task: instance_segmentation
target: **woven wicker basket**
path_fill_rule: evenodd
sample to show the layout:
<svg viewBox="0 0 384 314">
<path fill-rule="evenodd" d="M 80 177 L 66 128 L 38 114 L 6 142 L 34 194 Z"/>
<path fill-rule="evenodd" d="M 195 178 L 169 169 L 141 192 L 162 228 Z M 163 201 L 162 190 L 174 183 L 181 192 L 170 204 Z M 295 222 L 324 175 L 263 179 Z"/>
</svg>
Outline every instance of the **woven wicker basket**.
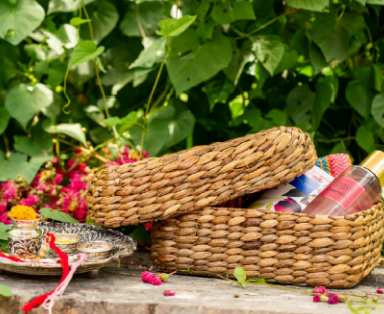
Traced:
<svg viewBox="0 0 384 314">
<path fill-rule="evenodd" d="M 222 275 L 231 274 L 236 266 L 242 266 L 249 277 L 264 278 L 266 281 L 303 286 L 324 286 L 332 288 L 348 288 L 356 285 L 371 272 L 379 261 L 384 232 L 383 204 L 379 202 L 367 211 L 342 217 L 322 216 L 283 212 L 270 212 L 254 209 L 206 208 L 198 213 L 188 214 L 154 223 L 152 237 L 152 258 L 160 268 L 170 271 L 190 269 L 198 274 L 209 275 L 218 274 Z"/>
</svg>

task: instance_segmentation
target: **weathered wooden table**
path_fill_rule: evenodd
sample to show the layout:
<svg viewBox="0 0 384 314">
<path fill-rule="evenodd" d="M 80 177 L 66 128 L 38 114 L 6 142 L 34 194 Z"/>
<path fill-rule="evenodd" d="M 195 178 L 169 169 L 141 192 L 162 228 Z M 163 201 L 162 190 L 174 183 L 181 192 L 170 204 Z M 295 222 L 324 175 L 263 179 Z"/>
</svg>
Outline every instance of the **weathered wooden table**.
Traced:
<svg viewBox="0 0 384 314">
<path fill-rule="evenodd" d="M 136 252 L 133 256 L 122 261 L 121 268 L 113 266 L 102 269 L 98 278 L 91 280 L 84 275 L 76 275 L 73 279 L 64 295 L 56 302 L 53 313 L 78 314 L 158 314 L 162 313 L 187 314 L 197 313 L 212 314 L 282 314 L 314 314 L 335 313 L 342 314 L 351 313 L 346 304 L 330 305 L 323 303 L 313 303 L 311 296 L 274 288 L 249 285 L 244 290 L 238 285 L 220 279 L 177 275 L 172 276 L 169 282 L 160 286 L 154 286 L 143 283 L 140 277 L 141 271 L 148 270 L 150 264 L 149 253 Z M 28 276 L 5 273 L 0 275 L 0 283 L 10 287 L 14 295 L 10 298 L 0 297 L 0 314 L 9 313 L 21 313 L 20 308 L 34 297 L 47 292 L 54 288 L 59 281 L 59 277 L 50 277 Z M 384 287 L 384 268 L 377 268 L 374 272 L 357 287 L 348 291 L 352 293 L 365 294 L 375 294 L 377 288 Z M 163 290 L 169 290 L 176 292 L 176 296 L 170 297 L 163 296 Z M 42 307 L 31 313 L 48 313 Z M 384 310 L 377 310 L 370 313 L 384 313 Z M 291 287 L 304 291 L 309 288 Z"/>
</svg>

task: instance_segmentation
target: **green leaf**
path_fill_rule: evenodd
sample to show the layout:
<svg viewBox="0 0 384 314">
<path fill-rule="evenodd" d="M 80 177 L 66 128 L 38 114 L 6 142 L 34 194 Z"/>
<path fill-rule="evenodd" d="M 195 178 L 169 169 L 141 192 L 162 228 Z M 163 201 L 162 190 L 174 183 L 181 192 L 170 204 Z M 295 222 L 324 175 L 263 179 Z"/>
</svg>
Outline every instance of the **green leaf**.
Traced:
<svg viewBox="0 0 384 314">
<path fill-rule="evenodd" d="M 212 111 L 216 103 L 221 103 L 225 104 L 230 94 L 234 92 L 235 88 L 232 82 L 224 77 L 225 78 L 217 78 L 209 81 L 205 83 L 204 91 L 207 95 L 209 101 L 210 107 L 210 111 Z"/>
<path fill-rule="evenodd" d="M 193 16 L 185 15 L 179 19 L 167 18 L 162 20 L 158 23 L 160 28 L 160 30 L 155 32 L 159 35 L 167 37 L 173 37 L 179 35 L 185 31 L 195 20 L 197 16 Z"/>
<path fill-rule="evenodd" d="M 117 128 L 119 134 L 122 134 L 127 130 L 137 123 L 138 119 L 137 113 L 136 111 L 132 111 L 126 116 L 120 119 L 118 123 Z"/>
<path fill-rule="evenodd" d="M 302 122 L 309 123 L 310 119 L 310 113 L 312 109 L 315 99 L 315 94 L 312 92 L 307 84 L 303 84 L 305 85 L 295 87 L 287 96 L 286 105 L 286 111 L 291 117 L 295 123 Z"/>
<path fill-rule="evenodd" d="M 105 47 L 103 46 L 97 47 L 97 46 L 94 42 L 90 40 L 85 40 L 87 41 L 83 41 L 79 42 L 72 52 L 71 63 L 73 66 L 86 62 L 95 58 L 101 54 L 104 51 Z"/>
<path fill-rule="evenodd" d="M 158 0 L 153 2 L 146 2 L 140 3 L 139 8 L 139 16 L 140 20 L 144 33 L 148 36 L 155 35 L 155 31 L 158 29 L 158 22 L 163 19 L 164 4 Z M 142 37 L 141 33 L 137 23 L 136 10 L 128 10 L 125 15 L 120 25 L 120 27 L 124 35 L 129 36 Z"/>
<path fill-rule="evenodd" d="M 48 10 L 48 14 L 51 14 L 57 12 L 72 12 L 78 10 L 82 5 L 86 5 L 94 1 L 95 0 L 51 0 L 49 1 Z"/>
<path fill-rule="evenodd" d="M 92 22 L 91 22 L 93 29 L 93 37 L 96 42 L 99 43 L 109 34 L 110 34 L 117 24 L 119 18 L 119 14 L 114 4 L 109 1 L 103 0 L 98 0 L 97 4 L 95 9 L 91 15 Z M 83 31 L 87 32 L 89 36 L 84 38 L 91 39 L 89 32 L 89 28 L 83 28 Z"/>
<path fill-rule="evenodd" d="M 26 44 L 24 47 L 24 49 L 29 57 L 35 60 L 40 61 L 45 61 L 47 57 L 48 49 L 46 46 L 39 44 Z"/>
<path fill-rule="evenodd" d="M 380 126 L 384 128 L 384 94 L 378 94 L 373 98 L 371 113 L 373 117 Z"/>
<path fill-rule="evenodd" d="M 316 44 L 311 43 L 310 45 L 309 52 L 309 59 L 314 69 L 315 74 L 319 73 L 320 72 L 325 68 L 329 66 L 328 62 L 325 59 L 323 54 L 318 46 L 314 45 Z"/>
<path fill-rule="evenodd" d="M 364 17 L 355 12 L 347 12 L 340 18 L 335 14 L 318 14 L 312 26 L 311 35 L 314 42 L 319 46 L 328 62 L 333 61 L 344 61 L 348 56 L 349 43 L 353 35 L 359 30 L 365 27 Z"/>
<path fill-rule="evenodd" d="M 155 40 L 147 47 L 143 50 L 141 52 L 137 59 L 131 64 L 129 68 L 131 69 L 136 67 L 147 68 L 151 68 L 157 63 L 161 62 L 164 58 L 166 51 L 166 38 L 162 37 Z"/>
<path fill-rule="evenodd" d="M 8 239 L 8 233 L 11 229 L 12 228 L 8 226 L 3 223 L 0 223 L 0 240 L 2 240 L 7 241 Z"/>
<path fill-rule="evenodd" d="M 12 293 L 9 287 L 4 285 L 0 285 L 0 295 L 2 295 L 6 297 L 11 297 L 12 295 Z"/>
<path fill-rule="evenodd" d="M 150 246 L 152 242 L 151 236 L 150 236 L 148 232 L 144 227 L 143 225 L 139 225 L 133 232 L 129 234 L 129 236 L 139 243 L 143 242 L 148 245 Z"/>
<path fill-rule="evenodd" d="M 269 119 L 273 122 L 273 126 L 285 126 L 286 124 L 286 116 L 284 112 L 278 109 L 271 109 L 264 117 Z"/>
<path fill-rule="evenodd" d="M 239 283 L 244 289 L 245 287 L 246 280 L 247 278 L 246 273 L 244 269 L 242 267 L 238 266 L 234 269 L 234 273 L 233 274 Z"/>
<path fill-rule="evenodd" d="M 10 116 L 6 108 L 4 107 L 0 107 L 0 135 L 5 131 L 7 127 L 9 122 Z"/>
<path fill-rule="evenodd" d="M 199 45 L 196 34 L 193 30 L 188 30 L 182 36 L 176 37 L 173 41 L 173 48 L 169 58 L 167 59 L 166 64 L 169 76 L 172 83 L 175 88 L 178 95 L 192 87 L 197 85 L 209 79 L 227 66 L 231 60 L 232 54 L 231 44 L 228 38 L 218 33 L 214 33 L 212 40 L 206 41 L 203 45 Z M 180 57 L 181 53 L 184 56 Z"/>
<path fill-rule="evenodd" d="M 85 135 L 82 129 L 82 126 L 78 123 L 74 123 L 76 124 L 68 124 L 48 125 L 44 125 L 44 128 L 46 132 L 53 134 L 57 133 L 62 134 L 64 134 L 73 138 L 81 142 L 82 144 L 87 145 Z"/>
<path fill-rule="evenodd" d="M 233 56 L 229 64 L 223 71 L 227 77 L 237 85 L 237 84 L 246 64 L 255 60 L 255 57 L 251 50 L 251 46 L 249 42 L 245 42 L 240 49 L 237 46 L 237 44 L 232 42 L 233 52 L 234 50 Z"/>
<path fill-rule="evenodd" d="M 5 102 L 5 106 L 9 112 L 10 116 L 17 120 L 22 126 L 25 129 L 28 123 L 34 115 L 44 108 L 52 104 L 53 100 L 53 92 L 46 86 L 39 83 L 33 86 L 25 84 L 21 84 L 17 85 L 10 90 L 6 95 Z"/>
<path fill-rule="evenodd" d="M 18 152 L 23 153 L 29 156 L 34 157 L 47 156 L 45 157 L 53 159 L 52 149 L 53 145 L 52 139 L 48 136 L 46 139 L 38 138 L 38 140 L 32 142 L 30 138 L 26 136 L 20 136 L 14 135 L 14 147 Z"/>
<path fill-rule="evenodd" d="M 374 97 L 374 93 L 365 86 L 360 83 L 360 80 L 354 80 L 349 82 L 346 91 L 346 98 L 349 104 L 363 117 L 367 118 L 370 114 L 372 101 Z"/>
<path fill-rule="evenodd" d="M 40 25 L 45 16 L 44 10 L 39 3 L 34 0 L 20 0 L 13 2 L 5 0 L 0 1 L 0 38 L 3 38 L 12 44 L 17 45 Z"/>
<path fill-rule="evenodd" d="M 316 84 L 316 93 L 312 112 L 312 128 L 315 132 L 319 126 L 323 116 L 325 112 L 329 107 L 331 103 L 332 99 L 332 92 L 333 94 L 332 86 L 325 81 L 323 80 L 318 80 Z"/>
<path fill-rule="evenodd" d="M 70 22 L 71 25 L 76 26 L 86 23 L 93 21 L 90 19 L 84 19 L 77 17 L 75 17 L 71 19 Z"/>
<path fill-rule="evenodd" d="M 216 4 L 212 10 L 211 16 L 216 23 L 223 24 L 228 24 L 233 22 L 237 20 L 254 20 L 256 19 L 253 8 L 252 3 L 247 1 L 240 1 L 235 3 L 227 2 Z"/>
<path fill-rule="evenodd" d="M 275 71 L 282 59 L 284 54 L 285 49 L 283 43 L 277 40 L 271 40 L 265 37 L 260 37 L 253 42 L 253 49 L 255 52 L 257 58 L 272 76 L 275 72 Z"/>
<path fill-rule="evenodd" d="M 39 212 L 41 216 L 57 221 L 61 222 L 70 223 L 79 223 L 79 221 L 74 218 L 70 215 L 62 212 L 58 210 L 54 210 L 50 208 L 41 208 Z"/>
<path fill-rule="evenodd" d="M 297 63 L 298 55 L 296 51 L 292 49 L 291 49 L 286 45 L 284 45 L 284 53 L 282 58 L 280 62 L 274 71 L 275 74 L 282 72 L 285 70 L 289 70 L 293 68 L 294 68 Z"/>
<path fill-rule="evenodd" d="M 373 5 L 384 5 L 384 0 L 367 0 L 367 3 Z"/>
<path fill-rule="evenodd" d="M 112 117 L 108 118 L 101 121 L 108 126 L 112 127 L 116 126 L 119 121 L 119 118 L 117 117 Z"/>
<path fill-rule="evenodd" d="M 372 152 L 376 149 L 375 142 L 373 134 L 365 125 L 359 127 L 356 133 L 356 141 L 358 145 L 368 153 Z"/>
<path fill-rule="evenodd" d="M 32 181 L 43 163 L 53 158 L 48 156 L 44 156 L 32 157 L 28 162 L 26 155 L 14 152 L 8 159 L 4 160 L 0 160 L 0 181 L 6 181 L 11 179 L 16 181 L 18 174 L 24 177 L 29 184 Z"/>
<path fill-rule="evenodd" d="M 0 65 L 1 63 L 0 70 L 0 84 L 6 85 L 10 79 L 14 77 L 16 73 L 15 71 L 17 60 L 18 62 L 19 56 L 19 48 L 17 45 L 16 47 L 5 41 L 1 40 L 0 41 Z"/>
<path fill-rule="evenodd" d="M 327 12 L 329 8 L 329 1 L 331 0 L 286 0 L 286 3 L 290 6 L 294 8 L 321 12 Z"/>
</svg>

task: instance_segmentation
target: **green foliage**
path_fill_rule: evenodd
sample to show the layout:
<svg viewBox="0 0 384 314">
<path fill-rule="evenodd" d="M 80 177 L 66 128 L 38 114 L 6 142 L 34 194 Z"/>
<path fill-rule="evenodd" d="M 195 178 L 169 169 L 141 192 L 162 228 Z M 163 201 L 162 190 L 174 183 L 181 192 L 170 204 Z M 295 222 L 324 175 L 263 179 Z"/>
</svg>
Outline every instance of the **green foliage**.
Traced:
<svg viewBox="0 0 384 314">
<path fill-rule="evenodd" d="M 9 287 L 4 285 L 0 285 L 0 295 L 7 297 L 11 297 L 12 295 L 12 293 Z"/>
<path fill-rule="evenodd" d="M 8 232 L 9 232 L 11 228 L 8 226 L 2 223 L 0 223 L 0 240 L 7 241 L 8 239 Z"/>
<path fill-rule="evenodd" d="M 242 267 L 238 266 L 239 267 L 236 267 L 233 274 L 239 283 L 244 289 L 247 277 L 245 271 Z"/>
<path fill-rule="evenodd" d="M 50 208 L 42 208 L 39 213 L 40 213 L 41 216 L 51 219 L 55 221 L 69 223 L 79 223 L 79 221 L 74 218 L 70 215 L 57 210 L 53 210 Z"/>
<path fill-rule="evenodd" d="M 356 1 L 300 0 L 274 1 L 194 0 L 178 1 L 58 0 L 0 0 L 0 177 L 2 181 L 22 175 L 30 182 L 44 161 L 53 160 L 53 148 L 63 164 L 72 146 L 83 145 L 93 157 L 110 142 L 146 150 L 153 157 L 199 145 L 225 140 L 280 125 L 301 127 L 313 137 L 319 156 L 344 150 L 348 151 L 358 163 L 371 149 L 384 149 L 384 98 L 383 94 L 384 14 L 382 0 Z M 97 159 L 89 166 L 98 168 L 103 162 Z"/>
</svg>

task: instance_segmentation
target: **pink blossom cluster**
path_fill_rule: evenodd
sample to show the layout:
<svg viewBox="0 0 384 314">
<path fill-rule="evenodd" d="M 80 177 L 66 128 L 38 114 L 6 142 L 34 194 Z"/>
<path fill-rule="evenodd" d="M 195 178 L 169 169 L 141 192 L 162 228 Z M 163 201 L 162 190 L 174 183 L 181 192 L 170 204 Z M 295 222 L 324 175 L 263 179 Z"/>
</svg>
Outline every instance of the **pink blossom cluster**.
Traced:
<svg viewBox="0 0 384 314">
<path fill-rule="evenodd" d="M 337 304 L 341 302 L 341 298 L 339 295 L 332 293 L 328 292 L 326 288 L 322 286 L 318 286 L 320 287 L 315 287 L 315 288 L 312 292 L 312 293 L 316 293 L 313 298 L 313 302 L 326 302 L 329 304 Z"/>
<path fill-rule="evenodd" d="M 8 181 L 0 184 L 0 222 L 9 224 L 10 220 L 7 215 L 12 206 L 18 204 L 32 207 L 39 212 L 39 208 L 47 207 L 58 210 L 70 214 L 79 221 L 84 222 L 87 214 L 86 197 L 86 191 L 88 182 L 92 173 L 87 164 L 82 161 L 82 150 L 76 147 L 74 158 L 68 160 L 65 165 L 65 169 L 61 169 L 57 157 L 54 158 L 53 163 L 49 163 L 36 175 L 31 184 L 21 181 Z M 109 166 L 116 164 L 136 162 L 139 156 L 136 152 L 131 153 L 126 145 L 116 160 L 105 164 Z M 111 159 L 112 154 L 106 153 L 106 158 Z M 148 152 L 143 152 L 144 157 L 148 156 Z"/>
<path fill-rule="evenodd" d="M 155 274 L 148 271 L 143 271 L 141 275 L 141 279 L 142 279 L 144 283 L 146 283 L 154 285 L 162 285 L 164 282 Z"/>
<path fill-rule="evenodd" d="M 171 290 L 164 290 L 163 293 L 164 296 L 173 296 L 177 293 L 176 292 L 172 292 Z"/>
</svg>

